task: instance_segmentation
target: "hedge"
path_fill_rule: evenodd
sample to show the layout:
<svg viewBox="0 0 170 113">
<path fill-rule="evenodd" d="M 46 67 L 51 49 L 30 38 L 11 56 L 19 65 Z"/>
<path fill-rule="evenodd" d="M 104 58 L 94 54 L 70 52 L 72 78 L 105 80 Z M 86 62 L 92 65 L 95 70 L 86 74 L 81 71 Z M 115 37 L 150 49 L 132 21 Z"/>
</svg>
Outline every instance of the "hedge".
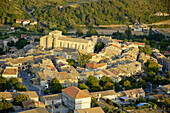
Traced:
<svg viewBox="0 0 170 113">
<path fill-rule="evenodd" d="M 123 107 L 124 110 L 128 110 L 139 109 L 151 108 L 153 106 L 151 105 L 145 105 L 143 106 L 135 107 L 137 106 L 128 107 Z"/>
<path fill-rule="evenodd" d="M 151 102 L 148 103 L 152 105 L 152 108 L 157 108 L 157 105 L 155 103 Z"/>
<path fill-rule="evenodd" d="M 136 108 L 137 107 L 134 106 L 130 107 L 123 107 L 124 110 L 132 110 Z"/>
<path fill-rule="evenodd" d="M 108 99 L 107 98 L 106 103 L 110 105 L 114 105 L 114 107 L 118 107 L 119 108 L 120 107 L 119 104 L 116 103 L 111 100 L 112 99 Z"/>
</svg>

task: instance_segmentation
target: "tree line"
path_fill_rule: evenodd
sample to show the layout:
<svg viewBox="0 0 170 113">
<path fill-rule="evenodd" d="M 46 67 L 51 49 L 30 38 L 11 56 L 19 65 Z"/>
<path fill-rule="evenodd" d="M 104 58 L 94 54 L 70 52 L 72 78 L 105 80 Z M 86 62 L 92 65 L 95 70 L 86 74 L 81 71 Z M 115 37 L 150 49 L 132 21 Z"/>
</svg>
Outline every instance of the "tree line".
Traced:
<svg viewBox="0 0 170 113">
<path fill-rule="evenodd" d="M 84 3 L 83 4 L 76 7 L 67 6 L 69 7 L 63 7 L 61 11 L 58 7 L 51 6 L 47 7 L 38 7 L 43 4 L 34 4 L 32 3 L 34 0 L 32 2 L 28 0 L 25 0 L 28 8 L 32 6 L 33 8 L 34 6 L 35 10 L 32 14 L 32 15 L 45 25 L 51 29 L 58 29 L 63 31 L 66 29 L 73 29 L 77 27 L 77 25 L 85 25 L 90 26 L 94 25 L 125 24 L 130 24 L 138 22 L 143 23 L 151 23 L 169 19 L 169 17 L 158 17 L 154 16 L 155 11 L 156 12 L 164 12 L 169 13 L 167 0 L 152 0 L 148 1 L 138 0 L 139 1 L 133 0 L 118 0 L 120 1 L 114 0 L 95 1 Z"/>
</svg>

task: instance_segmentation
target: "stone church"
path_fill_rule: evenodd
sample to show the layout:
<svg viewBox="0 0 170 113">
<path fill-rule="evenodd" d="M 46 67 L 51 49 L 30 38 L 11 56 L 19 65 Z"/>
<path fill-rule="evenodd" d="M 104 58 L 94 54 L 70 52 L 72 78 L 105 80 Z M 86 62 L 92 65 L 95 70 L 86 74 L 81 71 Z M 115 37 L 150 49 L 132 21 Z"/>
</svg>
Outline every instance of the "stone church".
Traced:
<svg viewBox="0 0 170 113">
<path fill-rule="evenodd" d="M 67 48 L 79 50 L 81 52 L 85 52 L 89 53 L 90 52 L 94 52 L 94 47 L 97 42 L 96 40 L 93 40 L 89 38 L 87 39 L 73 38 L 62 35 L 62 31 L 55 30 L 55 31 L 50 32 L 49 35 L 44 36 L 40 38 L 40 46 L 41 46 L 45 49 L 54 49 L 59 47 L 63 48 Z"/>
</svg>

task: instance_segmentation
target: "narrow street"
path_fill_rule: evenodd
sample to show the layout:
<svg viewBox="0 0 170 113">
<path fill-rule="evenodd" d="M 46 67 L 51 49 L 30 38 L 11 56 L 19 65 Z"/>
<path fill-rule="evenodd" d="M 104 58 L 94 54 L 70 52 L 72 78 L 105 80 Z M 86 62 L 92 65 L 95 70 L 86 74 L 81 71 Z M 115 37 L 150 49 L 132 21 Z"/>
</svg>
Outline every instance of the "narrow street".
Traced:
<svg viewBox="0 0 170 113">
<path fill-rule="evenodd" d="M 43 94 L 43 90 L 41 88 L 41 94 L 39 95 L 39 88 L 38 88 L 33 85 L 32 84 L 30 80 L 30 77 L 28 77 L 27 71 L 21 71 L 20 73 L 22 80 L 22 85 L 25 85 L 29 91 L 36 91 L 36 93 L 40 96 Z"/>
</svg>

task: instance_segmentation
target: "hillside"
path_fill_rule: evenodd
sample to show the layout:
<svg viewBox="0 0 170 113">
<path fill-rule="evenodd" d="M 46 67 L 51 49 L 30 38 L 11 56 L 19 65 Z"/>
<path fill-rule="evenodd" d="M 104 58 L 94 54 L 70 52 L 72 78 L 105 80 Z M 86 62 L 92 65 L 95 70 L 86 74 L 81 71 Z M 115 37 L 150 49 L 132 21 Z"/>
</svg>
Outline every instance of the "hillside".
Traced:
<svg viewBox="0 0 170 113">
<path fill-rule="evenodd" d="M 25 11 L 23 5 L 22 7 L 22 3 L 21 1 L 23 0 L 17 0 L 19 1 L 15 0 L 11 1 L 7 0 L 0 0 L 0 24 L 9 23 L 13 23 L 15 19 L 21 19 L 30 18 L 29 16 Z"/>
<path fill-rule="evenodd" d="M 59 1 L 55 0 L 35 0 L 25 0 L 25 5 L 26 5 L 28 9 L 35 9 L 34 13 L 33 11 L 33 16 L 36 18 L 51 29 L 58 29 L 63 30 L 67 29 L 74 28 L 78 25 L 89 25 L 87 26 L 95 25 L 99 25 L 120 24 L 132 24 L 136 22 L 147 23 L 152 23 L 170 19 L 170 17 L 158 17 L 154 16 L 155 11 L 156 12 L 163 12 L 170 13 L 168 9 L 168 0 L 109 0 L 97 1 L 87 2 L 80 5 L 80 4 L 76 7 L 71 7 L 69 6 L 65 7 L 64 4 L 68 3 L 68 1 L 60 0 Z M 64 7 L 60 11 L 56 6 L 62 5 L 62 3 Z"/>
</svg>

